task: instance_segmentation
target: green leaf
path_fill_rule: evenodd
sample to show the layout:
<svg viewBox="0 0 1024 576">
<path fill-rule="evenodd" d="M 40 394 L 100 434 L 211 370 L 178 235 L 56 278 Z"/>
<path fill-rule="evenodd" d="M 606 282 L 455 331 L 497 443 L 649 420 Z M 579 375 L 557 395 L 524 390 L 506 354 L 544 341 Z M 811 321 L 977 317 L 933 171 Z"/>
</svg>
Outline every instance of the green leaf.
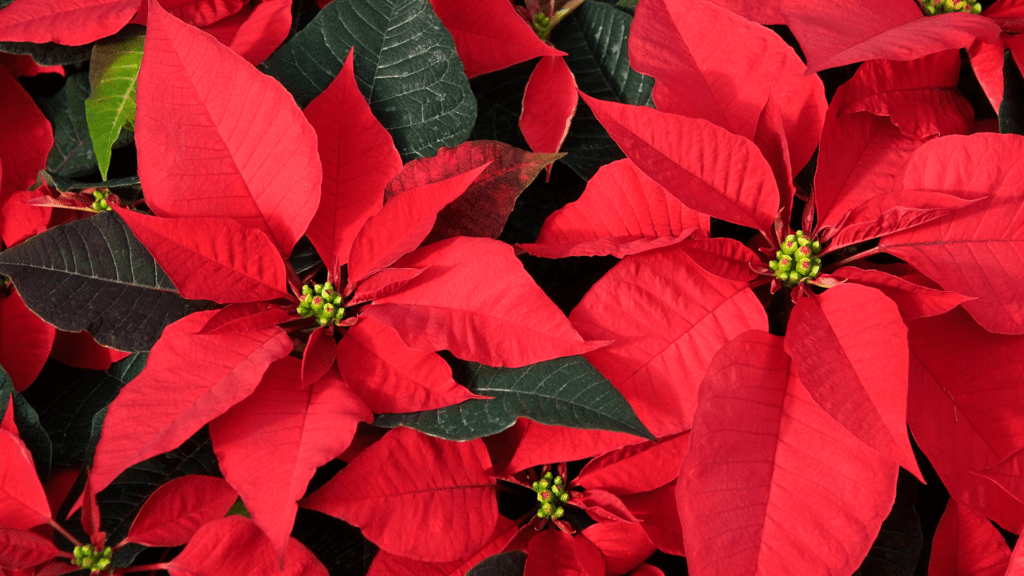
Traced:
<svg viewBox="0 0 1024 576">
<path fill-rule="evenodd" d="M 96 159 L 102 178 L 106 181 L 111 155 L 111 149 L 121 132 L 122 128 L 133 129 L 135 118 L 135 105 L 137 80 L 145 36 L 142 28 L 132 26 L 124 30 L 114 37 L 97 43 L 93 48 L 89 74 L 91 94 L 85 102 L 86 117 Z"/>
<path fill-rule="evenodd" d="M 1003 97 L 998 111 L 999 131 L 1004 134 L 1024 134 L 1024 78 L 1013 57 L 1012 52 L 1007 49 L 1004 53 L 1004 84 Z"/>
<path fill-rule="evenodd" d="M 60 329 L 73 332 L 88 330 L 100 344 L 126 351 L 145 351 L 153 346 L 165 326 L 195 311 L 212 307 L 213 303 L 186 300 L 180 296 L 171 281 L 142 244 L 114 212 L 105 212 L 88 218 L 52 228 L 0 253 L 0 273 L 12 277 L 27 306 L 46 321 Z"/>
<path fill-rule="evenodd" d="M 484 559 L 466 573 L 466 576 L 520 576 L 524 574 L 527 554 L 523 551 L 519 550 L 515 550 L 493 555 Z"/>
<path fill-rule="evenodd" d="M 453 147 L 466 139 L 475 121 L 476 103 L 451 36 L 434 13 L 429 1 L 422 0 L 335 0 L 323 9 L 308 25 L 274 53 L 262 66 L 266 72 L 280 81 L 293 95 L 301 107 L 305 106 L 324 90 L 340 71 L 349 49 L 355 46 L 354 61 L 356 79 L 374 114 L 391 135 L 403 161 L 432 156 L 442 147 Z"/>
<path fill-rule="evenodd" d="M 628 34 L 633 19 L 630 15 L 610 5 L 598 2 L 586 2 L 556 27 L 553 36 L 554 45 L 568 54 L 566 61 L 574 75 L 579 89 L 588 95 L 604 100 L 637 105 L 650 105 L 654 79 L 630 69 L 628 55 Z M 581 101 L 561 150 L 568 153 L 563 161 L 582 177 L 588 179 L 603 165 L 625 156 L 596 119 L 590 109 Z"/>
<path fill-rule="evenodd" d="M 0 366 L 0 417 L 5 414 L 8 408 L 8 400 L 13 394 L 14 406 L 14 420 L 22 440 L 32 454 L 34 463 L 40 480 L 44 481 L 48 478 L 51 467 L 52 443 L 35 410 L 14 388 L 13 383 L 6 371 Z"/>
<path fill-rule="evenodd" d="M 453 370 L 453 377 L 477 394 L 493 397 L 489 400 L 469 400 L 457 405 L 435 410 L 401 414 L 384 414 L 376 417 L 373 425 L 385 427 L 408 426 L 427 434 L 451 440 L 469 440 L 495 434 L 512 426 L 520 416 L 545 424 L 629 433 L 649 439 L 655 439 L 639 420 L 625 398 L 581 355 L 552 360 L 516 369 L 497 368 L 469 362 L 459 362 Z"/>
<path fill-rule="evenodd" d="M 146 362 L 149 353 L 142 352 L 133 354 L 114 364 L 106 372 L 86 371 L 76 378 L 68 378 L 67 385 L 62 386 L 59 379 L 53 387 L 30 387 L 26 392 L 26 398 L 38 409 L 40 421 L 54 443 L 53 463 L 63 466 L 72 466 L 85 460 L 95 414 L 110 404 L 124 385 L 140 373 Z"/>
<path fill-rule="evenodd" d="M 311 551 L 324 565 L 331 575 L 361 575 L 367 573 L 377 548 L 363 536 L 361 530 L 341 520 L 313 510 L 298 508 L 292 535 Z"/>
</svg>

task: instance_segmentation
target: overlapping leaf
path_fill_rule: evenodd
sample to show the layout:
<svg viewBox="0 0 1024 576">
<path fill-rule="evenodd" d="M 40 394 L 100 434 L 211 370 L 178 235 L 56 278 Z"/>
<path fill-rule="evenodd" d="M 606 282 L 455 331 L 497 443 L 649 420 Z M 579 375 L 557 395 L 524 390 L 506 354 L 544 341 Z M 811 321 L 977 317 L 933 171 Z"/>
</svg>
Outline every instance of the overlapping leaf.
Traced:
<svg viewBox="0 0 1024 576">
<path fill-rule="evenodd" d="M 961 505 L 951 498 L 948 502 L 935 533 L 932 545 L 932 551 L 928 566 L 928 575 L 953 574 L 969 574 L 979 576 L 1002 576 L 1006 574 L 1010 556 L 1010 550 L 1002 536 L 988 519 Z"/>
<path fill-rule="evenodd" d="M 17 435 L 14 423 L 13 406 L 9 402 L 3 418 L 3 427 L 0 431 L 0 453 L 3 457 L 0 461 L 0 511 L 0 526 L 17 530 L 25 530 L 47 522 L 51 517 L 49 504 L 42 486 L 37 476 L 31 454 Z"/>
<path fill-rule="evenodd" d="M 144 37 L 140 32 L 130 32 L 114 39 L 98 43 L 94 46 L 89 71 L 90 94 L 85 103 L 85 113 L 95 157 L 103 180 L 107 179 L 112 147 L 124 128 L 130 130 L 134 128 L 137 78 L 142 56 Z"/>
<path fill-rule="evenodd" d="M 204 524 L 224 517 L 237 499 L 237 493 L 224 479 L 203 475 L 189 475 L 164 483 L 146 500 L 132 524 L 127 537 L 129 541 L 152 547 L 172 547 L 185 545 Z"/>
<path fill-rule="evenodd" d="M 41 372 L 52 347 L 56 330 L 53 326 L 45 322 L 27 308 L 18 292 L 14 291 L 0 298 L 0 363 L 14 382 L 14 389 L 20 392 L 25 391 Z"/>
<path fill-rule="evenodd" d="M 4 68 L 0 67 L 0 136 L 0 161 L 2 165 L 3 180 L 0 189 L 5 196 L 12 192 L 28 189 L 34 183 L 38 171 L 43 168 L 54 142 L 50 124 L 25 90 Z"/>
<path fill-rule="evenodd" d="M 83 45 L 113 34 L 126 25 L 139 7 L 135 0 L 71 0 L 56 2 L 45 0 L 22 0 L 0 11 L 0 36 L 4 41 L 42 43 L 54 42 L 60 44 L 74 46 Z"/>
<path fill-rule="evenodd" d="M 576 83 L 571 71 L 562 56 L 546 56 L 539 61 L 526 87 L 523 100 L 523 112 L 520 119 L 520 128 L 533 151 L 538 152 L 554 153 L 558 152 L 567 134 L 573 117 L 576 111 L 578 99 Z M 550 178 L 550 164 L 547 171 Z"/>
</svg>

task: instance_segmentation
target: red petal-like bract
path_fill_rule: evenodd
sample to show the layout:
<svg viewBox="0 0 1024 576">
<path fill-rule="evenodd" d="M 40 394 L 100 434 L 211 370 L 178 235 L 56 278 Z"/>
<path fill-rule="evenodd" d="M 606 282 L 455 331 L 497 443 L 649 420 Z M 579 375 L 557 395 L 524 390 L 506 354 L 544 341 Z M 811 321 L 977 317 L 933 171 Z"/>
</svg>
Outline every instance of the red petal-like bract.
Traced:
<svg viewBox="0 0 1024 576">
<path fill-rule="evenodd" d="M 431 231 L 439 211 L 465 192 L 468 187 L 485 169 L 486 165 L 470 170 L 462 174 L 406 191 L 390 199 L 379 212 L 368 219 L 353 241 L 348 263 L 349 285 L 353 285 L 372 273 L 390 265 L 419 246 Z"/>
<path fill-rule="evenodd" d="M 222 304 L 257 302 L 289 297 L 285 266 L 277 246 L 262 230 L 243 226 L 232 220 L 224 218 L 196 218 L 186 217 L 164 218 L 143 215 L 123 208 L 113 208 L 150 252 L 170 278 L 183 297 L 198 300 L 211 300 Z"/>
<path fill-rule="evenodd" d="M 862 563 L 894 501 L 898 467 L 856 438 L 817 406 L 795 374 L 780 337 L 752 330 L 731 341 L 716 356 L 701 387 L 689 452 L 684 461 L 677 490 L 688 564 L 693 574 L 712 575 L 796 574 L 807 575 L 850 574 Z"/>
<path fill-rule="evenodd" d="M 642 525 L 648 536 L 658 549 L 666 553 L 685 557 L 683 538 L 676 498 L 677 482 L 673 482 L 655 490 L 636 494 L 623 496 L 622 501 L 635 516 L 641 521 Z"/>
<path fill-rule="evenodd" d="M 226 306 L 219 310 L 212 316 L 197 334 L 209 334 L 239 332 L 248 332 L 254 330 L 258 330 L 278 325 L 284 322 L 295 318 L 294 313 L 280 305 L 273 304 L 266 302 L 254 302 Z"/>
<path fill-rule="evenodd" d="M 393 554 L 383 550 L 377 552 L 366 576 L 464 576 L 468 570 L 487 557 L 500 553 L 520 530 L 518 524 L 500 515 L 498 521 L 489 541 L 481 548 L 468 556 L 451 562 L 427 562 L 416 560 Z"/>
<path fill-rule="evenodd" d="M 100 530 L 101 520 L 100 512 L 96 498 L 96 493 L 92 488 L 90 480 L 87 477 L 81 498 L 82 506 L 80 518 L 82 527 L 86 534 L 90 537 L 90 541 L 94 549 L 102 549 L 105 544 L 106 534 Z"/>
<path fill-rule="evenodd" d="M 257 388 L 251 395 L 211 422 L 209 427 L 214 449 L 224 476 L 238 492 L 257 525 L 269 536 L 279 557 L 283 557 L 298 507 L 296 503 L 303 495 L 316 469 L 342 453 L 349 446 L 358 423 L 372 421 L 372 414 L 366 406 L 341 380 L 336 371 L 330 371 L 309 388 L 303 388 L 300 378 L 300 360 L 286 357 L 270 365 Z"/>
<path fill-rule="evenodd" d="M 97 446 L 90 478 L 98 493 L 123 471 L 134 464 L 177 447 L 206 424 L 251 394 L 272 362 L 289 354 L 293 346 L 288 336 L 276 326 L 248 332 L 206 335 L 196 334 L 216 312 L 206 311 L 192 314 L 168 326 L 150 352 L 145 369 L 121 390 L 119 395 L 110 405 L 104 421 L 103 432 Z"/>
<path fill-rule="evenodd" d="M 1007 334 L 1024 334 L 1024 193 L 1024 166 L 1018 161 L 1024 154 L 1024 136 L 980 133 L 970 136 L 952 136 L 934 140 L 918 149 L 905 166 L 899 189 L 907 191 L 942 191 L 976 202 L 943 218 L 882 239 L 879 248 L 906 261 L 947 290 L 976 298 L 962 305 L 982 327 L 992 332 Z M 948 162 L 953 156 L 959 159 L 954 165 Z"/>
<path fill-rule="evenodd" d="M 956 293 L 937 290 L 879 270 L 858 268 L 850 266 L 837 269 L 829 274 L 834 278 L 848 281 L 878 289 L 897 304 L 904 320 L 944 314 L 971 298 Z"/>
<path fill-rule="evenodd" d="M 410 161 L 386 187 L 385 197 L 387 201 L 403 192 L 464 173 L 474 168 L 489 164 L 485 170 L 470 186 L 463 195 L 447 206 L 438 214 L 437 221 L 425 243 L 430 243 L 457 236 L 471 236 L 497 238 L 501 233 L 520 195 L 535 178 L 543 167 L 558 159 L 560 155 L 528 152 L 497 141 L 487 140 L 472 140 L 451 148 L 441 148 L 436 156 Z"/>
<path fill-rule="evenodd" d="M 407 347 L 394 330 L 375 321 L 371 318 L 364 317 L 348 330 L 337 346 L 338 367 L 343 379 L 370 408 L 373 413 L 401 413 L 436 409 L 460 403 L 471 398 L 481 398 L 453 380 L 450 366 L 437 354 Z"/>
<path fill-rule="evenodd" d="M 0 548 L 4 553 L 0 560 L 0 569 L 7 570 L 26 570 L 61 555 L 62 551 L 56 547 L 53 542 L 31 531 L 0 527 Z"/>
<path fill-rule="evenodd" d="M 7 405 L 7 410 L 3 419 L 4 425 L 0 432 L 0 526 L 18 530 L 25 530 L 50 521 L 50 508 L 43 488 L 38 478 L 31 454 L 17 435 L 17 430 L 13 421 L 14 402 L 12 396 L 4 399 Z"/>
<path fill-rule="evenodd" d="M 697 230 L 707 231 L 709 227 L 708 217 L 688 208 L 656 182 L 648 177 L 627 158 L 601 167 L 589 181 L 581 197 L 550 215 L 545 222 L 535 243 L 518 245 L 531 255 L 548 258 L 607 255 L 621 257 L 679 242 Z"/>
<path fill-rule="evenodd" d="M 697 397 L 697 390 L 714 355 L 726 342 L 750 329 L 767 329 L 768 323 L 763 307 L 745 284 L 713 276 L 697 266 L 680 250 L 672 247 L 627 257 L 596 283 L 570 315 L 570 320 L 583 337 L 592 340 L 613 340 L 610 345 L 586 354 L 586 358 L 624 395 L 640 419 L 657 438 L 678 433 L 690 428 Z"/>
<path fill-rule="evenodd" d="M 922 478 L 906 432 L 907 377 L 909 362 L 905 325 L 895 304 L 878 290 L 861 285 L 839 285 L 819 295 L 802 298 L 792 310 L 783 345 L 801 381 L 818 404 L 848 430 L 867 444 L 917 476 Z"/>
<path fill-rule="evenodd" d="M 198 475 L 189 475 L 164 483 L 146 500 L 132 524 L 125 540 L 151 547 L 173 547 L 185 545 L 204 524 L 224 517 L 237 499 L 238 493 L 222 478 Z"/>
<path fill-rule="evenodd" d="M 264 0 L 258 3 L 250 3 L 242 7 L 240 11 L 203 29 L 209 33 L 253 65 L 257 65 L 267 59 L 287 38 L 292 26 L 291 0 Z"/>
<path fill-rule="evenodd" d="M 600 551 L 582 535 L 573 536 L 559 530 L 549 528 L 534 535 L 529 542 L 524 576 L 596 576 L 606 573 L 606 562 Z"/>
<path fill-rule="evenodd" d="M 994 110 L 999 110 L 1003 98 L 1004 84 L 1003 70 L 1004 66 L 1004 42 L 1000 39 L 994 42 L 988 42 L 978 39 L 966 48 L 969 55 L 971 67 L 978 81 Z"/>
<path fill-rule="evenodd" d="M 754 267 L 763 268 L 763 262 L 757 254 L 741 242 L 731 238 L 696 238 L 682 241 L 675 247 L 684 253 L 696 264 L 706 271 L 716 276 L 737 282 L 746 283 L 756 278 Z"/>
<path fill-rule="evenodd" d="M 469 10 L 461 0 L 430 0 L 435 12 L 452 36 L 468 77 L 472 78 L 478 75 L 499 70 L 541 56 L 556 56 L 564 54 L 541 40 L 526 21 L 517 14 L 511 3 L 504 0 L 477 0 Z"/>
<path fill-rule="evenodd" d="M 128 357 L 130 353 L 99 345 L 88 331 L 84 331 L 72 333 L 58 330 L 55 335 L 50 353 L 50 358 L 67 365 L 90 370 L 107 371 L 113 363 Z"/>
<path fill-rule="evenodd" d="M 608 574 L 624 574 L 641 563 L 657 550 L 647 535 L 641 523 L 625 522 L 598 522 L 581 531 L 582 535 L 595 545 L 602 553 L 606 559 Z"/>
<path fill-rule="evenodd" d="M 0 363 L 12 379 L 16 391 L 22 392 L 30 386 L 40 373 L 51 351 L 56 333 L 56 329 L 29 310 L 16 290 L 11 290 L 9 294 L 0 297 Z"/>
<path fill-rule="evenodd" d="M 764 231 L 771 230 L 779 204 L 779 194 L 772 171 L 754 143 L 704 120 L 660 112 L 650 108 L 596 100 L 581 93 L 583 99 L 622 150 L 640 169 L 691 208 L 707 215 Z"/>
<path fill-rule="evenodd" d="M 396 330 L 408 345 L 423 350 L 448 350 L 458 358 L 494 366 L 516 368 L 555 358 L 586 353 L 604 344 L 584 341 L 561 312 L 526 273 L 510 246 L 490 239 L 458 237 L 438 242 L 421 248 L 399 261 L 400 267 L 428 269 L 393 294 L 382 296 L 361 312 Z"/>
<path fill-rule="evenodd" d="M 181 553 L 172 560 L 160 565 L 173 576 L 327 576 L 328 572 L 309 550 L 294 539 L 289 539 L 287 560 L 282 570 L 275 556 L 272 545 L 266 535 L 249 519 L 234 515 L 203 525 Z"/>
<path fill-rule="evenodd" d="M 528 81 L 524 94 L 519 126 L 530 148 L 535 152 L 557 153 L 568 132 L 570 124 L 577 108 L 578 99 L 576 80 L 562 56 L 544 56 L 538 63 Z M 550 179 L 551 163 L 547 168 Z"/>
<path fill-rule="evenodd" d="M 196 27 L 204 27 L 236 13 L 241 10 L 246 0 L 160 0 L 160 4 L 167 12 L 184 21 Z"/>
<path fill-rule="evenodd" d="M 25 90 L 5 69 L 0 68 L 0 162 L 2 162 L 2 179 L 0 205 L 5 196 L 13 192 L 27 190 L 34 184 L 38 172 L 44 168 L 50 150 L 54 142 L 52 129 L 49 122 L 39 109 Z M 10 11 L 9 7 L 0 12 L 0 16 Z"/>
<path fill-rule="evenodd" d="M 736 134 L 752 139 L 760 115 L 770 89 L 781 112 L 790 149 L 793 173 L 799 172 L 811 157 L 818 141 L 827 106 L 822 82 L 817 76 L 804 76 L 805 66 L 795 51 L 775 33 L 711 2 L 700 1 L 696 5 L 670 0 L 646 0 L 637 10 L 629 40 L 630 63 L 636 69 L 655 78 L 654 98 L 659 110 L 708 120 Z"/>
<path fill-rule="evenodd" d="M 0 218 L 0 234 L 5 245 L 10 247 L 26 239 L 47 229 L 52 215 L 52 207 L 29 204 L 26 202 L 40 198 L 40 193 L 35 191 L 22 191 L 7 195 L 6 187 L 0 184 L 0 190 L 6 191 L 2 197 L 3 209 Z M 0 182 L 2 182 L 2 174 L 0 174 Z"/>
<path fill-rule="evenodd" d="M 389 432 L 380 440 L 366 449 L 325 485 L 301 502 L 302 506 L 334 516 L 361 528 L 365 536 L 382 549 L 406 557 L 435 562 L 456 560 L 479 548 L 489 540 L 498 520 L 498 512 L 494 477 L 488 473 L 491 464 L 483 441 L 455 442 L 429 437 L 409 428 L 399 427 Z M 416 526 L 416 530 L 406 530 L 410 526 Z"/>
<path fill-rule="evenodd" d="M 140 180 L 145 190 L 147 205 L 160 217 L 228 217 L 245 226 L 257 228 L 271 235 L 286 257 L 311 221 L 319 203 L 321 174 L 316 135 L 291 96 L 278 82 L 258 72 L 252 65 L 208 35 L 169 15 L 152 0 L 142 62 L 138 77 L 136 131 Z"/>
<path fill-rule="evenodd" d="M 780 194 L 780 213 L 776 216 L 780 223 L 790 221 L 795 190 L 792 165 L 782 112 L 770 88 L 767 100 L 759 116 L 752 139 L 771 168 Z M 815 134 L 820 138 L 821 130 L 820 126 Z M 781 227 L 777 227 L 776 232 L 781 234 Z"/>
<path fill-rule="evenodd" d="M 877 59 L 911 60 L 939 51 L 965 47 L 977 37 L 991 42 L 998 38 L 1001 29 L 987 18 L 971 14 L 958 13 L 943 14 L 925 18 L 917 4 L 910 0 L 814 0 L 810 1 L 782 0 L 781 13 L 807 56 L 807 74 L 851 63 Z"/>
<path fill-rule="evenodd" d="M 589 489 L 603 489 L 618 495 L 632 494 L 654 490 L 675 480 L 678 476 L 678 471 L 689 445 L 689 433 L 682 433 L 671 437 L 664 438 L 657 442 L 649 441 L 615 450 L 592 460 L 585 465 L 575 480 L 575 485 Z"/>
<path fill-rule="evenodd" d="M 336 357 L 336 346 L 333 329 L 327 326 L 321 326 L 310 333 L 306 346 L 302 353 L 301 374 L 302 389 L 308 388 L 314 382 L 322 378 L 334 364 Z"/>
<path fill-rule="evenodd" d="M 391 136 L 373 115 L 355 80 L 351 50 L 341 71 L 328 87 L 305 108 L 304 114 L 317 133 L 319 153 L 323 166 L 323 178 L 319 208 L 309 226 L 307 235 L 332 274 L 336 274 L 339 267 L 348 262 L 350 249 L 355 236 L 368 218 L 379 211 L 383 204 L 385 185 L 402 170 L 402 163 Z"/>
<path fill-rule="evenodd" d="M 954 499 L 950 498 L 936 530 L 932 544 L 928 568 L 929 576 L 954 576 L 959 575 L 982 576 L 1004 576 L 1010 559 L 1010 549 L 1000 533 L 988 519 L 957 503 Z"/>
<path fill-rule="evenodd" d="M 992 334 L 978 326 L 961 308 L 940 316 L 908 321 L 908 339 L 911 355 L 907 420 L 915 440 L 935 469 L 953 499 L 1016 533 L 1024 527 L 1024 503 L 1014 498 L 995 482 L 980 473 L 1000 462 L 1024 446 L 1024 396 L 1020 392 L 1020 374 L 1024 373 L 1024 341 L 1019 337 Z"/>
<path fill-rule="evenodd" d="M 83 45 L 114 34 L 128 23 L 139 7 L 139 0 L 21 0 L 0 11 L 0 40 L 12 42 L 55 43 L 73 46 Z"/>
<path fill-rule="evenodd" d="M 634 445 L 644 441 L 640 438 L 627 433 L 596 430 L 583 430 L 555 425 L 547 425 L 526 419 L 520 419 L 514 428 L 515 433 L 519 435 L 513 453 L 503 468 L 503 474 L 510 474 L 524 470 L 529 467 L 556 462 L 564 462 L 594 457 L 622 447 Z M 634 401 L 630 400 L 631 406 L 635 406 Z"/>
<path fill-rule="evenodd" d="M 982 471 L 975 472 L 994 481 L 1018 500 L 1024 502 L 1024 449 L 1015 452 L 1000 462 Z"/>
</svg>

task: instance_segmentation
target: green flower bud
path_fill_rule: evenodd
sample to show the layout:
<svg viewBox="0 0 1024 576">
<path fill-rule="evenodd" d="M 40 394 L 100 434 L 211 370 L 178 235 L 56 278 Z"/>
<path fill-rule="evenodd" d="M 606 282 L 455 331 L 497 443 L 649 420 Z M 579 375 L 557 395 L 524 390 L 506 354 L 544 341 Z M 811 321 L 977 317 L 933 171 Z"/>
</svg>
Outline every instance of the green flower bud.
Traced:
<svg viewBox="0 0 1024 576">
<path fill-rule="evenodd" d="M 564 515 L 564 509 L 561 507 L 557 507 L 553 515 L 556 518 L 562 518 Z"/>
<path fill-rule="evenodd" d="M 340 306 L 343 300 L 343 299 L 341 295 L 335 295 L 335 296 L 332 302 L 336 306 Z"/>
<path fill-rule="evenodd" d="M 564 492 L 566 493 L 562 493 L 559 497 L 559 500 L 564 503 L 568 502 L 570 499 L 570 495 L 568 492 Z"/>
<path fill-rule="evenodd" d="M 314 284 L 313 289 L 314 293 L 320 293 L 323 289 L 323 285 L 321 284 Z"/>
<path fill-rule="evenodd" d="M 304 295 L 308 295 L 312 294 L 312 288 L 308 285 L 303 285 L 301 289 L 301 293 Z"/>
<path fill-rule="evenodd" d="M 553 483 L 555 486 L 560 486 L 563 484 L 563 480 L 561 476 L 558 476 L 554 478 Z"/>
<path fill-rule="evenodd" d="M 541 480 L 540 479 L 539 485 L 541 490 L 547 490 L 550 486 L 550 479 L 546 478 Z"/>
</svg>

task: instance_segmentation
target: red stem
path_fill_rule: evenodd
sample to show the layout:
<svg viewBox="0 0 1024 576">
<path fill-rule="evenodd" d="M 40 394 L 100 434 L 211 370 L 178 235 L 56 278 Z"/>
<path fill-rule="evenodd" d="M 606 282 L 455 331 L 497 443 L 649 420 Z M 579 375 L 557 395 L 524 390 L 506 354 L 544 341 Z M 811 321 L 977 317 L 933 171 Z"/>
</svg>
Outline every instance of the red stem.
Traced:
<svg viewBox="0 0 1024 576">
<path fill-rule="evenodd" d="M 76 547 L 83 545 L 77 539 L 61 526 L 51 519 L 48 520 L 49 525 L 53 527 L 57 531 L 67 539 Z"/>
</svg>

